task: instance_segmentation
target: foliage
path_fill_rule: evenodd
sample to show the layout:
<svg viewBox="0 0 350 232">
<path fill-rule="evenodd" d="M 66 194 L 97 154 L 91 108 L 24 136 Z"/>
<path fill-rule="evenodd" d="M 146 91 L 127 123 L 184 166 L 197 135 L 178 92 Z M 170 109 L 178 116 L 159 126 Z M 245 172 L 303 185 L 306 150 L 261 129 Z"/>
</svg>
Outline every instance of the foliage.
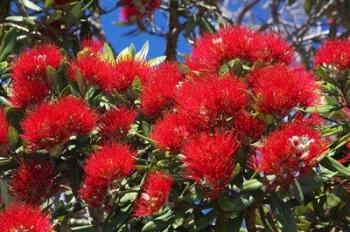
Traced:
<svg viewBox="0 0 350 232">
<path fill-rule="evenodd" d="M 281 35 L 228 24 L 221 25 L 233 21 L 223 13 L 225 4 L 221 1 L 118 1 L 123 23 L 136 25 L 137 30 L 166 36 L 167 48 L 165 56 L 147 59 L 149 48 L 148 42 L 138 52 L 133 44 L 118 53 L 108 44 L 99 25 L 99 16 L 107 12 L 95 0 L 78 1 L 50 0 L 43 1 L 17 0 L 12 4 L 0 3 L 4 23 L 0 23 L 0 185 L 1 201 L 0 226 L 6 231 L 164 231 L 349 231 L 350 213 L 350 129 L 349 125 L 350 111 L 350 48 L 348 40 L 327 41 L 316 52 L 312 70 L 306 70 L 290 44 Z M 176 45 L 181 32 L 190 42 L 194 42 L 191 54 L 177 61 Z M 313 12 L 321 14 L 315 20 L 331 15 L 332 9 L 325 10 L 316 2 L 305 1 L 304 9 L 311 19 Z M 169 17 L 169 32 L 159 31 L 154 23 L 154 13 L 165 11 Z M 309 60 L 314 55 L 301 44 L 294 44 L 298 53 Z M 244 5 L 238 22 L 244 22 L 248 5 Z M 278 4 L 294 5 L 296 1 L 272 1 Z M 252 1 L 251 8 L 260 1 Z M 334 6 L 331 0 L 326 6 Z"/>
</svg>

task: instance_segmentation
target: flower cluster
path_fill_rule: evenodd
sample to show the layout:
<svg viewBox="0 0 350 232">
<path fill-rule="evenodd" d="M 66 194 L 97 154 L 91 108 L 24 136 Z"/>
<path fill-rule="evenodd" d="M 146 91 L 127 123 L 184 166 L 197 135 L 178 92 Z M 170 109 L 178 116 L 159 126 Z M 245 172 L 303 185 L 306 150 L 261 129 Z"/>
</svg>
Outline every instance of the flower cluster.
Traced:
<svg viewBox="0 0 350 232">
<path fill-rule="evenodd" d="M 13 194 L 17 201 L 24 202 L 33 205 L 38 205 L 55 194 L 57 190 L 54 179 L 55 175 L 55 171 L 50 163 L 46 161 L 36 162 L 30 162 L 22 163 L 12 176 L 11 184 L 10 184 Z"/>
<path fill-rule="evenodd" d="M 314 62 L 316 66 L 331 66 L 340 70 L 345 70 L 350 68 L 350 40 L 346 39 L 340 40 L 342 39 L 337 39 L 339 40 L 330 40 L 324 43 L 322 47 L 318 49 L 315 55 L 315 59 Z"/>
<path fill-rule="evenodd" d="M 155 9 L 160 7 L 161 1 L 162 0 L 123 0 L 121 1 L 122 7 L 120 17 L 121 21 L 125 23 L 131 23 L 138 20 L 151 15 Z"/>
<path fill-rule="evenodd" d="M 102 115 L 100 117 L 98 125 L 99 125 L 99 130 L 103 139 L 104 140 L 106 141 L 111 140 L 109 141 L 117 140 L 122 137 L 127 133 L 136 117 L 136 111 L 128 109 L 124 107 L 119 107 L 106 112 Z"/>
<path fill-rule="evenodd" d="M 63 57 L 59 48 L 53 45 L 48 44 L 45 44 L 29 49 L 21 54 L 12 68 L 13 90 L 13 94 L 11 101 L 16 107 L 24 107 L 41 103 L 48 95 L 50 90 L 48 82 L 48 78 L 53 78 L 47 76 L 47 68 L 49 67 L 57 69 L 63 60 Z"/>
<path fill-rule="evenodd" d="M 298 121 L 296 121 L 282 126 L 279 130 L 273 132 L 266 138 L 261 148 L 257 150 L 256 160 L 256 164 L 259 171 L 267 175 L 272 174 L 276 176 L 276 182 L 285 185 L 289 183 L 294 179 L 308 172 L 317 162 L 315 159 L 321 155 L 326 149 L 326 143 L 321 138 L 321 133 L 313 128 L 309 125 Z"/>
<path fill-rule="evenodd" d="M 265 65 L 278 64 L 278 63 L 289 64 L 293 61 L 293 49 L 286 41 L 276 34 L 264 32 L 259 32 L 239 26 L 229 26 L 218 31 L 220 32 L 205 35 L 196 41 L 195 46 L 192 51 L 192 55 L 187 63 L 191 70 L 196 71 L 201 71 L 216 72 L 224 64 L 232 60 L 237 59 L 252 63 L 260 63 Z"/>
<path fill-rule="evenodd" d="M 31 151 L 35 151 L 43 149 L 50 151 L 52 151 L 63 145 L 72 136 L 87 134 L 95 128 L 97 117 L 96 113 L 91 109 L 81 100 L 71 96 L 62 98 L 57 103 L 45 103 L 36 108 L 34 111 L 29 113 L 25 119 L 21 123 L 23 130 L 22 136 Z"/>
<path fill-rule="evenodd" d="M 197 40 L 191 56 L 187 60 L 187 69 L 182 78 L 170 67 L 163 66 L 169 70 L 161 73 L 173 73 L 165 75 L 164 79 L 157 77 L 158 83 L 152 83 L 152 87 L 145 85 L 141 97 L 143 110 L 154 116 L 158 117 L 151 133 L 151 138 L 156 141 L 159 147 L 164 150 L 168 150 L 175 154 L 181 153 L 185 157 L 181 160 L 185 165 L 184 172 L 186 177 L 200 185 L 210 198 L 217 198 L 232 178 L 232 171 L 235 165 L 235 154 L 240 146 L 246 152 L 254 149 L 253 143 L 260 143 L 268 129 L 279 127 L 283 118 L 293 111 L 297 112 L 300 108 L 311 106 L 318 102 L 318 94 L 319 88 L 313 75 L 300 66 L 292 67 L 293 51 L 290 45 L 277 35 L 272 33 L 258 32 L 242 27 L 233 26 L 225 28 L 214 34 L 207 34 Z M 147 88 L 157 90 L 157 97 L 152 97 Z M 149 104 L 149 99 L 153 99 L 153 105 Z M 228 70 L 222 69 L 225 64 Z M 235 61 L 233 67 L 231 61 Z M 169 93 L 165 99 L 165 93 Z M 300 127 L 300 133 L 304 130 Z"/>
<path fill-rule="evenodd" d="M 231 179 L 231 175 L 233 170 L 233 158 L 239 144 L 235 136 L 231 133 L 216 132 L 212 136 L 205 133 L 199 135 L 189 140 L 182 150 L 185 157 L 184 162 L 186 166 L 185 169 L 186 176 L 191 179 L 200 184 L 200 186 L 208 190 L 210 197 L 214 198 L 218 197 L 221 192 Z"/>
<path fill-rule="evenodd" d="M 5 111 L 2 109 L 0 109 L 0 155 L 5 155 L 7 150 L 8 144 L 8 136 L 9 126 L 7 122 L 6 115 Z"/>
<path fill-rule="evenodd" d="M 102 42 L 98 40 L 86 40 L 82 42 L 83 50 L 80 52 L 75 60 L 71 62 L 70 67 L 69 74 L 72 80 L 81 81 L 82 78 L 88 85 L 94 85 L 98 86 L 100 90 L 111 95 L 115 92 L 124 92 L 130 88 L 135 78 L 138 77 L 143 81 L 148 79 L 151 72 L 150 67 L 145 63 L 141 61 L 129 59 L 125 59 L 112 62 L 104 58 L 102 47 Z"/>
<path fill-rule="evenodd" d="M 289 68 L 283 65 L 273 66 L 255 70 L 251 73 L 249 81 L 253 92 L 257 98 L 257 106 L 261 112 L 280 116 L 284 116 L 295 107 L 299 106 L 306 107 L 315 104 L 317 100 L 317 96 L 316 93 L 318 89 L 314 76 L 310 73 L 306 72 L 303 68 Z"/>
<path fill-rule="evenodd" d="M 144 85 L 142 89 L 141 96 L 141 109 L 146 115 L 153 116 L 158 114 L 163 111 L 165 111 L 173 106 L 176 92 L 176 87 L 178 83 L 182 80 L 182 76 L 179 69 L 177 64 L 173 63 L 165 63 L 162 64 L 154 70 L 150 77 Z"/>
<path fill-rule="evenodd" d="M 109 187 L 113 186 L 113 181 L 129 176 L 133 172 L 135 164 L 134 158 L 136 154 L 130 150 L 129 146 L 113 143 L 115 144 L 106 145 L 96 152 L 89 157 L 86 161 L 84 166 L 85 178 L 83 186 L 80 190 L 81 197 L 88 203 L 96 207 L 102 204 L 105 197 L 107 193 Z"/>
<path fill-rule="evenodd" d="M 172 177 L 168 174 L 159 171 L 150 173 L 149 174 L 144 185 L 143 190 L 140 196 L 135 203 L 134 216 L 147 216 L 157 212 L 160 208 L 167 200 L 170 193 L 172 187 L 173 181 Z"/>
<path fill-rule="evenodd" d="M 0 225 L 1 231 L 6 232 L 24 231 L 37 232 L 53 232 L 53 227 L 50 222 L 50 217 L 44 214 L 38 209 L 31 206 L 26 205 L 22 204 L 12 204 L 4 211 L 0 215 Z"/>
</svg>

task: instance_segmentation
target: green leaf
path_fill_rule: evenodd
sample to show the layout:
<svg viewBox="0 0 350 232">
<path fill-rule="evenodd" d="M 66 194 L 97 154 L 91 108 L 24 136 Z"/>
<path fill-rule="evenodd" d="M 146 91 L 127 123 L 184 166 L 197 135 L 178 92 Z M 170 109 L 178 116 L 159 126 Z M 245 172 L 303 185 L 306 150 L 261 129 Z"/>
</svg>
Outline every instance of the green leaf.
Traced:
<svg viewBox="0 0 350 232">
<path fill-rule="evenodd" d="M 6 206 L 9 205 L 10 201 L 10 197 L 7 184 L 6 183 L 1 177 L 0 180 L 0 191 L 2 199 L 2 200 Z"/>
<path fill-rule="evenodd" d="M 130 47 L 128 47 L 124 49 L 118 54 L 117 59 L 117 61 L 119 61 L 132 60 L 133 59 L 133 55 L 131 51 L 130 52 Z"/>
<path fill-rule="evenodd" d="M 150 221 L 146 223 L 143 227 L 141 231 L 144 232 L 149 232 L 162 231 L 162 229 L 167 228 L 165 227 L 169 226 L 169 222 L 165 221 L 160 221 L 156 220 L 154 221 Z"/>
<path fill-rule="evenodd" d="M 102 59 L 103 59 L 111 63 L 114 63 L 115 61 L 115 59 L 113 51 L 110 46 L 106 43 L 104 43 L 103 52 Z"/>
<path fill-rule="evenodd" d="M 14 127 L 11 126 L 9 129 L 8 134 L 9 146 L 11 150 L 15 150 L 17 147 L 17 146 L 19 139 L 19 135 L 17 131 Z"/>
<path fill-rule="evenodd" d="M 54 0 L 45 0 L 45 8 L 50 7 L 54 2 Z"/>
<path fill-rule="evenodd" d="M 144 61 L 146 60 L 149 50 L 149 43 L 150 42 L 146 41 L 139 52 L 137 54 L 136 52 L 135 59 L 135 60 Z"/>
<path fill-rule="evenodd" d="M 127 193 L 123 195 L 123 196 L 119 201 L 119 202 L 124 203 L 128 202 L 132 202 L 137 198 L 138 194 L 137 192 L 129 192 L 131 193 Z"/>
<path fill-rule="evenodd" d="M 31 1 L 29 0 L 22 0 L 23 4 L 26 8 L 31 9 L 35 11 L 42 11 L 42 8 L 41 8 Z"/>
<path fill-rule="evenodd" d="M 82 15 L 83 11 L 82 10 L 82 6 L 83 2 L 81 1 L 77 2 L 73 7 L 74 8 L 71 8 L 71 11 L 70 11 L 68 16 L 73 20 L 75 20 L 79 19 Z"/>
<path fill-rule="evenodd" d="M 349 177 L 350 175 L 350 168 L 346 167 L 340 163 L 336 160 L 329 156 L 327 156 L 321 161 L 321 165 L 325 167 L 330 170 L 335 171 L 336 171 L 340 174 L 344 176 Z"/>
<path fill-rule="evenodd" d="M 148 61 L 148 64 L 151 66 L 156 66 L 164 62 L 166 58 L 166 56 L 159 56 L 161 57 L 157 57 L 152 59 Z"/>
<path fill-rule="evenodd" d="M 241 211 L 248 208 L 249 207 L 255 202 L 255 197 L 250 193 L 246 192 L 235 196 L 232 198 L 230 198 L 224 195 L 219 199 L 219 205 L 221 209 L 222 210 L 226 212 Z"/>
<path fill-rule="evenodd" d="M 281 223 L 284 232 L 297 232 L 297 228 L 296 221 L 294 217 L 291 209 L 286 203 L 279 199 L 277 195 L 273 194 L 270 198 L 270 200 L 271 208 L 277 220 Z"/>
<path fill-rule="evenodd" d="M 300 204 L 304 204 L 304 195 L 302 189 L 298 180 L 294 178 L 293 187 L 294 194 L 297 200 Z"/>
<path fill-rule="evenodd" d="M 248 180 L 244 181 L 242 187 L 243 187 L 243 191 L 249 192 L 250 191 L 255 191 L 259 189 L 263 189 L 262 188 L 264 185 L 259 181 L 255 179 L 250 179 L 252 180 Z"/>
<path fill-rule="evenodd" d="M 103 228 L 103 231 L 106 232 L 113 232 L 118 231 L 118 230 L 125 222 L 130 215 L 132 211 L 132 206 L 130 203 L 129 205 L 119 210 L 116 210 L 109 215 L 105 221 Z"/>
<path fill-rule="evenodd" d="M 6 34 L 4 38 L 1 42 L 0 51 L 0 61 L 4 61 L 7 57 L 8 55 L 12 53 L 15 46 L 17 42 L 17 33 L 15 29 L 10 29 Z"/>
</svg>

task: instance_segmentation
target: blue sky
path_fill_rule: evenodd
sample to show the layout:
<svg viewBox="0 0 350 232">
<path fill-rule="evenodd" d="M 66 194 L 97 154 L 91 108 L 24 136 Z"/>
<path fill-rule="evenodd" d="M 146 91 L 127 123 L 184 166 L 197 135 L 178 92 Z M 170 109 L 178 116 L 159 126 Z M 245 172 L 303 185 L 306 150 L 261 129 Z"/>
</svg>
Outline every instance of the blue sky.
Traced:
<svg viewBox="0 0 350 232">
<path fill-rule="evenodd" d="M 163 55 L 165 50 L 165 40 L 162 38 L 157 36 L 153 36 L 146 33 L 141 33 L 135 36 L 126 36 L 124 35 L 136 27 L 134 25 L 128 26 L 124 26 L 116 25 L 119 15 L 119 10 L 110 13 L 102 17 L 102 22 L 105 32 L 107 38 L 111 43 L 116 50 L 116 51 L 120 51 L 132 43 L 134 43 L 138 51 L 147 40 L 150 44 L 149 58 L 151 58 Z M 179 51 L 186 53 L 190 53 L 190 47 L 184 40 L 182 37 L 179 42 Z M 111 8 L 115 4 L 116 0 L 103 0 L 102 2 L 104 7 Z M 164 23 L 164 19 L 160 16 L 155 16 L 159 23 L 162 20 Z"/>
</svg>

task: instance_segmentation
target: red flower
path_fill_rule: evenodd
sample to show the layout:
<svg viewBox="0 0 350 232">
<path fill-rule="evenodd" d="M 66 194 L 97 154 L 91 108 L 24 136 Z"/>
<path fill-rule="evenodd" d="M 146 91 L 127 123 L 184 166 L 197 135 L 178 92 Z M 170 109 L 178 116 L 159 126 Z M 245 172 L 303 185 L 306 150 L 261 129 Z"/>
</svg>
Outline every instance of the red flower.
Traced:
<svg viewBox="0 0 350 232">
<path fill-rule="evenodd" d="M 110 86 L 113 78 L 115 78 L 116 72 L 114 65 L 89 52 L 87 52 L 78 57 L 70 66 L 69 75 L 71 79 L 76 80 L 77 71 L 79 71 L 83 79 L 90 85 L 96 85 L 103 91 L 112 95 L 113 91 Z"/>
<path fill-rule="evenodd" d="M 293 179 L 298 177 L 309 171 L 317 162 L 315 159 L 321 155 L 326 149 L 326 144 L 321 139 L 321 133 L 304 123 L 300 122 L 293 122 L 295 123 L 290 123 L 283 126 L 278 130 L 269 135 L 264 142 L 263 147 L 257 151 L 256 160 L 258 170 L 265 174 L 272 174 L 276 175 L 277 181 L 279 183 L 290 183 Z"/>
<path fill-rule="evenodd" d="M 296 68 L 292 69 L 281 65 L 279 66 L 272 66 L 257 70 L 251 73 L 249 82 L 252 84 L 254 94 L 257 96 L 257 105 L 262 112 L 272 114 L 276 114 L 280 116 L 284 116 L 294 108 L 298 106 L 306 107 L 315 103 L 318 99 L 317 92 L 318 86 L 313 75 L 302 68 Z"/>
<path fill-rule="evenodd" d="M 256 140 L 260 138 L 264 132 L 265 128 L 265 126 L 264 122 L 254 117 L 247 112 L 246 111 L 242 111 L 235 114 L 233 121 L 233 127 L 240 137 L 248 137 L 254 140 Z"/>
<path fill-rule="evenodd" d="M 318 49 L 315 55 L 315 59 L 314 62 L 316 66 L 326 65 L 330 65 L 334 66 L 338 69 L 341 70 L 345 70 L 349 68 L 350 68 L 350 40 L 346 39 L 338 39 L 336 40 L 330 40 L 325 42 L 322 47 Z"/>
<path fill-rule="evenodd" d="M 105 146 L 99 151 L 88 157 L 86 163 L 84 164 L 85 178 L 83 187 L 80 190 L 81 197 L 89 204 L 95 207 L 103 203 L 104 198 L 107 194 L 108 188 L 116 179 L 120 179 L 129 176 L 133 171 L 135 166 L 135 162 L 134 158 L 136 155 L 136 153 L 131 151 L 128 146 L 119 144 L 111 144 Z"/>
<path fill-rule="evenodd" d="M 288 42 L 279 35 L 275 33 L 263 32 L 256 32 L 253 36 L 253 42 L 249 50 L 249 61 L 254 62 L 261 62 L 265 64 L 289 64 L 293 62 L 294 56 L 294 52 L 292 46 L 288 44 Z"/>
<path fill-rule="evenodd" d="M 207 34 L 203 36 L 196 41 L 195 46 L 192 51 L 192 55 L 187 63 L 192 70 L 201 71 L 217 72 L 222 65 L 229 61 L 237 58 L 246 61 L 254 63 L 257 62 L 262 62 L 267 65 L 271 64 L 282 63 L 288 64 L 292 62 L 293 58 L 293 49 L 286 41 L 277 35 L 272 33 L 256 32 L 250 29 L 239 26 L 231 26 L 222 29 L 218 32 L 214 34 Z"/>
<path fill-rule="evenodd" d="M 99 124 L 100 133 L 101 133 L 103 138 L 106 139 L 118 139 L 127 133 L 136 117 L 136 111 L 128 109 L 124 107 L 119 107 L 121 108 L 116 108 L 107 112 L 100 117 Z"/>
<path fill-rule="evenodd" d="M 63 145 L 72 136 L 86 134 L 92 131 L 96 125 L 96 119 L 97 117 L 94 111 L 87 106 L 82 100 L 74 97 L 66 97 L 61 99 L 56 103 L 47 103 L 40 106 L 30 113 L 22 122 L 23 134 L 22 136 L 26 143 L 33 152 L 42 149 L 49 150 L 55 148 L 56 145 Z"/>
<path fill-rule="evenodd" d="M 8 136 L 9 126 L 7 122 L 6 115 L 6 114 L 4 110 L 0 108 L 0 155 L 5 155 L 6 152 L 8 147 Z"/>
<path fill-rule="evenodd" d="M 168 174 L 158 171 L 157 172 L 153 172 L 149 174 L 145 182 L 141 196 L 136 200 L 135 207 L 133 215 L 136 216 L 147 216 L 156 213 L 160 208 L 167 200 L 172 188 L 173 181 L 172 177 Z"/>
<path fill-rule="evenodd" d="M 13 95 L 11 100 L 14 105 L 18 107 L 24 107 L 33 104 L 39 103 L 47 96 L 49 89 L 47 82 L 46 69 L 50 66 L 56 69 L 58 68 L 63 59 L 59 48 L 55 46 L 48 44 L 44 44 L 39 46 L 29 49 L 21 54 L 12 68 L 13 88 Z"/>
<path fill-rule="evenodd" d="M 144 85 L 142 89 L 141 96 L 141 109 L 145 114 L 150 116 L 155 115 L 161 111 L 169 108 L 173 105 L 176 89 L 176 85 L 182 80 L 182 76 L 178 67 L 176 63 L 164 63 L 159 66 L 153 73 L 151 77 Z"/>
<path fill-rule="evenodd" d="M 245 108 L 248 104 L 247 86 L 236 78 L 227 75 L 219 78 L 201 79 L 197 79 L 193 81 L 186 82 L 180 90 L 176 98 L 177 107 L 180 114 L 187 118 L 190 123 L 195 127 L 206 128 L 212 128 L 220 126 L 225 123 L 227 118 L 233 116 L 234 113 Z"/>
<path fill-rule="evenodd" d="M 40 205 L 43 201 L 48 199 L 56 193 L 57 189 L 54 182 L 55 172 L 52 166 L 49 162 L 43 161 L 45 162 L 34 162 L 22 163 L 18 169 L 17 169 L 12 177 L 11 184 L 12 191 L 16 199 L 23 202 L 34 205 Z"/>
<path fill-rule="evenodd" d="M 85 49 L 89 49 L 91 52 L 96 53 L 97 53 L 102 50 L 103 46 L 104 46 L 104 42 L 102 40 L 96 39 L 98 40 L 92 39 L 87 39 L 89 38 L 82 40 L 82 48 Z"/>
<path fill-rule="evenodd" d="M 208 191 L 209 198 L 217 198 L 221 192 L 230 181 L 234 165 L 233 160 L 234 155 L 239 145 L 235 136 L 230 133 L 221 133 L 217 132 L 213 135 L 211 135 L 204 133 L 189 140 L 183 149 L 183 153 L 185 157 L 183 161 L 185 165 L 185 173 L 188 179 L 191 179 L 198 183 L 202 188 Z"/>
<path fill-rule="evenodd" d="M 148 80 L 151 73 L 151 68 L 145 63 L 140 61 L 132 60 L 124 60 L 122 61 L 118 61 L 116 64 L 116 71 L 112 81 L 111 82 L 110 88 L 119 92 L 123 92 L 130 88 L 135 78 L 137 77 L 144 83 Z"/>
<path fill-rule="evenodd" d="M 164 117 L 156 122 L 151 134 L 151 138 L 156 141 L 159 147 L 164 150 L 176 151 L 180 150 L 180 149 L 185 142 L 190 136 L 193 131 L 187 124 L 188 122 L 187 118 L 181 115 L 177 114 L 165 114 Z"/>
<path fill-rule="evenodd" d="M 53 227 L 50 221 L 50 217 L 40 212 L 40 209 L 31 207 L 31 206 L 23 204 L 13 204 L 0 214 L 0 227 L 2 232 L 28 231 L 33 232 L 53 232 Z"/>
<path fill-rule="evenodd" d="M 123 0 L 121 1 L 123 5 L 123 6 L 121 10 L 120 19 L 121 21 L 126 23 L 130 22 L 134 22 L 135 20 L 139 20 L 152 14 L 155 9 L 160 7 L 161 1 L 162 0 L 142 0 L 137 2 L 136 4 L 134 0 Z"/>
</svg>

